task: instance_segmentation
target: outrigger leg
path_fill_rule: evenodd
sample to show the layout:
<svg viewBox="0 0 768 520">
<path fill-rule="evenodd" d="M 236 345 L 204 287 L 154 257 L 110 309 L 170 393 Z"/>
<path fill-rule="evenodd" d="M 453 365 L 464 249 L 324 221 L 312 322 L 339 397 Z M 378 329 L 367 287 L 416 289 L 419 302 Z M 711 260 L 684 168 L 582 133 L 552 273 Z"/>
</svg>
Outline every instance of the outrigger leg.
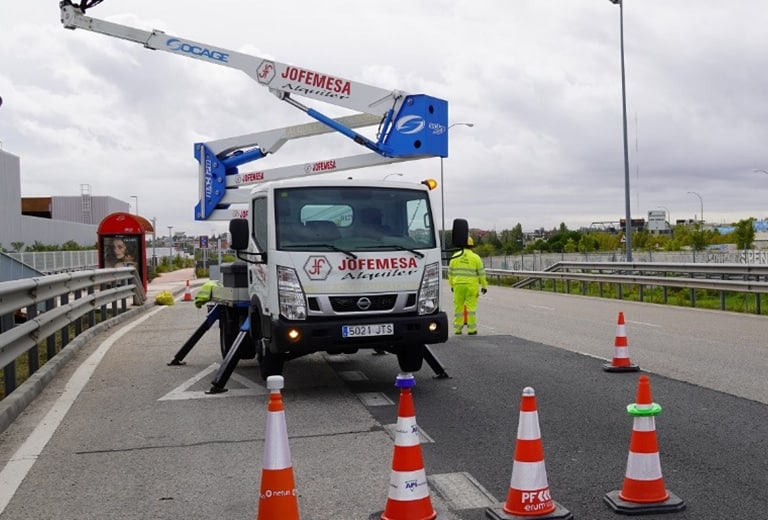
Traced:
<svg viewBox="0 0 768 520">
<path fill-rule="evenodd" d="M 195 345 L 219 318 L 220 312 L 220 305 L 218 304 L 212 306 L 206 317 L 204 322 L 199 326 L 193 334 L 184 344 L 174 357 L 172 361 L 167 364 L 170 366 L 184 365 L 183 360 Z"/>
<path fill-rule="evenodd" d="M 226 392 L 225 386 L 230 377 L 237 365 L 240 358 L 239 353 L 240 346 L 250 330 L 250 316 L 243 322 L 233 344 L 227 353 L 221 365 L 218 370 L 210 388 L 206 393 L 209 394 L 214 394 Z"/>
<path fill-rule="evenodd" d="M 424 359 L 429 365 L 435 373 L 434 379 L 446 379 L 450 377 L 445 370 L 443 366 L 431 350 L 428 345 L 424 344 Z"/>
</svg>

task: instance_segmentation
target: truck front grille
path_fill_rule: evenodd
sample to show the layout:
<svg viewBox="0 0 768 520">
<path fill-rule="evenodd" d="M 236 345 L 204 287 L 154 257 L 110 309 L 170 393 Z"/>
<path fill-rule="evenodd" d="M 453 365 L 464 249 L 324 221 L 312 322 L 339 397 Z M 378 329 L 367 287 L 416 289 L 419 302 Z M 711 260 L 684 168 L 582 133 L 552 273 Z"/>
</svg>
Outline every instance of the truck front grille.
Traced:
<svg viewBox="0 0 768 520">
<path fill-rule="evenodd" d="M 393 294 L 387 295 L 370 295 L 362 296 L 358 295 L 352 296 L 337 296 L 329 298 L 332 308 L 336 312 L 365 312 L 384 311 L 393 309 L 397 299 L 397 295 Z M 367 302 L 371 302 L 369 306 L 365 306 Z"/>
</svg>

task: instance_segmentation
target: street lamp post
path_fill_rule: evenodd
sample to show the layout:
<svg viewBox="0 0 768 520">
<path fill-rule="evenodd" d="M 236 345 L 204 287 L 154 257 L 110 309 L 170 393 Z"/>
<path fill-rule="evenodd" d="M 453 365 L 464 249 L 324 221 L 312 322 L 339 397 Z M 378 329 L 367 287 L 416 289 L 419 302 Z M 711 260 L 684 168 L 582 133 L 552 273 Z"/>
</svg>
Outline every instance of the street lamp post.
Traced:
<svg viewBox="0 0 768 520">
<path fill-rule="evenodd" d="M 135 199 L 135 211 L 136 215 L 139 215 L 138 202 L 138 196 L 130 196 L 131 198 Z"/>
<path fill-rule="evenodd" d="M 618 4 L 620 8 L 620 44 L 621 66 L 622 102 L 623 128 L 624 169 L 625 185 L 625 217 L 626 261 L 632 262 L 631 227 L 630 190 L 628 148 L 627 127 L 626 92 L 625 68 L 624 53 L 623 10 L 623 0 L 608 0 L 614 4 Z"/>
<path fill-rule="evenodd" d="M 700 194 L 696 193 L 698 192 L 689 191 L 688 194 L 690 194 L 694 195 L 699 198 L 700 204 L 700 208 L 701 212 L 700 214 L 700 218 L 702 225 L 704 224 L 703 205 L 703 200 Z"/>
<path fill-rule="evenodd" d="M 169 235 L 169 262 L 172 262 L 173 258 L 173 245 L 172 232 L 173 226 L 166 226 L 168 227 Z"/>
<path fill-rule="evenodd" d="M 441 244 L 444 249 L 445 238 L 444 240 L 445 230 L 445 199 L 444 176 L 444 159 L 441 155 L 440 160 L 440 184 L 441 206 L 441 231 L 440 236 Z M 448 132 L 453 126 L 462 126 L 473 127 L 475 123 L 467 122 L 456 122 L 458 123 L 453 123 L 448 126 L 446 132 Z"/>
<path fill-rule="evenodd" d="M 152 263 L 153 268 L 155 269 L 157 268 L 156 251 L 156 217 L 153 217 L 152 220 Z"/>
</svg>

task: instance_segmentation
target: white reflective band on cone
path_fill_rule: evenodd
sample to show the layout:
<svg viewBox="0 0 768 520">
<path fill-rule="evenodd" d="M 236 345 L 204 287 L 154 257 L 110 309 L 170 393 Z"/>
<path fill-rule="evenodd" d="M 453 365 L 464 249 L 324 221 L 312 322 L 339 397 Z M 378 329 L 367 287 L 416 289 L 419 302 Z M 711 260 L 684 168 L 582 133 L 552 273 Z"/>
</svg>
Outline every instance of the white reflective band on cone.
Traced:
<svg viewBox="0 0 768 520">
<path fill-rule="evenodd" d="M 544 461 L 538 462 L 526 462 L 514 461 L 510 487 L 517 490 L 532 491 L 548 488 L 548 484 L 545 465 Z"/>
<path fill-rule="evenodd" d="M 267 433 L 267 437 L 264 448 L 263 468 L 273 470 L 283 469 L 291 467 L 291 459 L 287 431 L 284 414 L 284 410 L 277 412 L 268 412 L 266 429 Z"/>
<path fill-rule="evenodd" d="M 420 441 L 418 431 L 418 427 L 416 423 L 415 417 L 399 417 L 396 426 L 395 445 L 405 447 L 420 445 Z"/>
<path fill-rule="evenodd" d="M 541 438 L 538 415 L 537 411 L 521 411 L 518 427 L 517 435 L 517 439 L 522 440 L 537 440 Z"/>
<path fill-rule="evenodd" d="M 655 418 L 652 416 L 647 416 L 643 417 L 634 417 L 633 428 L 634 431 L 643 432 L 655 431 Z M 637 405 L 637 409 L 643 409 L 642 405 Z"/>
<path fill-rule="evenodd" d="M 420 470 L 407 472 L 393 471 L 390 476 L 390 481 L 389 498 L 395 500 L 404 501 L 420 500 L 429 497 L 429 490 L 425 470 Z"/>
<path fill-rule="evenodd" d="M 627 336 L 626 335 L 626 326 L 624 325 L 617 325 L 617 329 L 616 336 L 623 337 Z"/>
<path fill-rule="evenodd" d="M 630 479 L 648 481 L 654 481 L 662 478 L 662 474 L 659 455 L 658 453 L 643 454 L 630 452 L 628 456 L 626 473 L 625 476 Z"/>
</svg>

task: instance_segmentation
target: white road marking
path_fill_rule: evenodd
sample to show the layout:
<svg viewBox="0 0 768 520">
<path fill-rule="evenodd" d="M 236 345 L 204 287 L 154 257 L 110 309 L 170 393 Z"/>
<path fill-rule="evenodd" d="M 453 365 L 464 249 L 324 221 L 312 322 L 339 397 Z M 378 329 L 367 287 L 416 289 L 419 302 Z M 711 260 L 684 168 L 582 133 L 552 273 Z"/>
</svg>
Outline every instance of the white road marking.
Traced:
<svg viewBox="0 0 768 520">
<path fill-rule="evenodd" d="M 662 326 L 660 325 L 644 322 L 635 321 L 627 320 L 626 323 L 630 323 L 640 325 L 656 328 L 661 328 Z"/>
<path fill-rule="evenodd" d="M 119 329 L 100 345 L 88 359 L 78 367 L 66 385 L 62 393 L 45 416 L 26 440 L 13 455 L 0 473 L 0 514 L 2 514 L 30 470 L 74 403 L 107 352 L 120 338 L 158 312 L 162 311 L 165 307 L 158 307 L 141 318 Z"/>
<path fill-rule="evenodd" d="M 235 373 L 231 374 L 230 379 L 236 381 L 246 388 L 229 389 L 225 392 L 212 394 L 208 394 L 205 390 L 188 390 L 208 375 L 213 373 L 219 369 L 220 365 L 218 363 L 214 363 L 162 397 L 157 400 L 159 401 L 183 400 L 249 396 L 268 395 L 267 389 L 253 381 Z"/>
<path fill-rule="evenodd" d="M 550 311 L 554 311 L 556 309 L 555 308 L 547 306 L 529 304 L 528 307 L 544 310 Z"/>
</svg>

